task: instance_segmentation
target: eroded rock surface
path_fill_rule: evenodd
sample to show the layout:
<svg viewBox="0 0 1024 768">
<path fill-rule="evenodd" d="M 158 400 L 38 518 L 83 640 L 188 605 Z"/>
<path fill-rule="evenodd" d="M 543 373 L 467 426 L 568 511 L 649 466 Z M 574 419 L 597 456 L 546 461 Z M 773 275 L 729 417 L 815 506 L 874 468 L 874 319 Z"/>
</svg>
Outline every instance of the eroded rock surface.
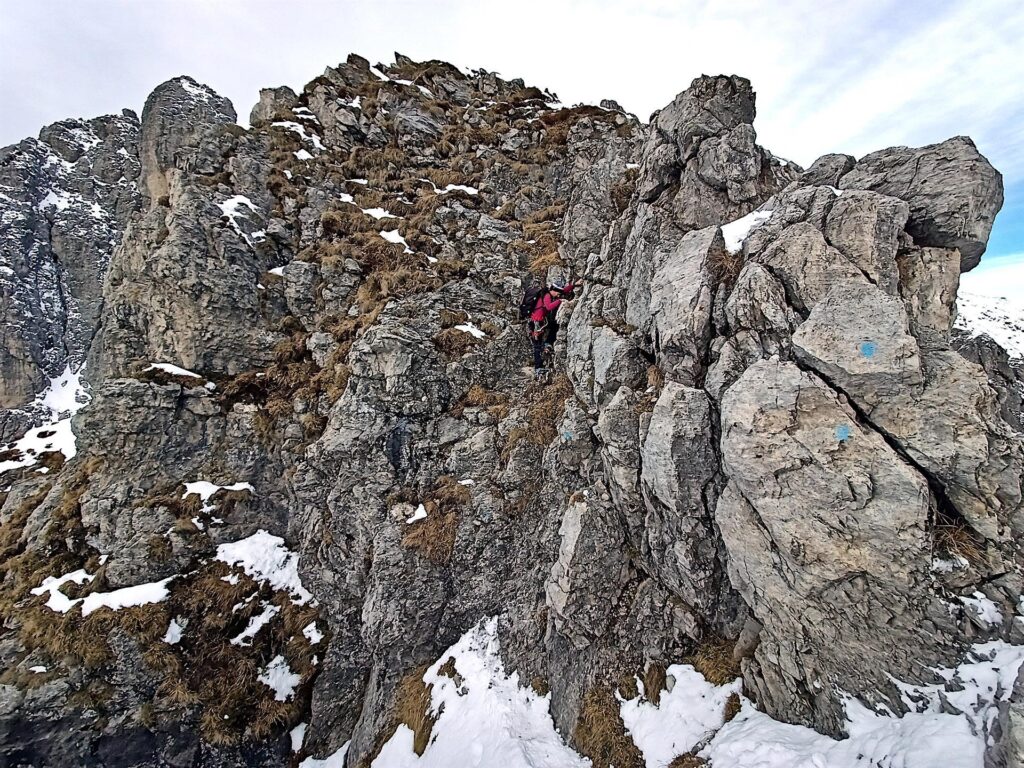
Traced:
<svg viewBox="0 0 1024 768">
<path fill-rule="evenodd" d="M 713 647 L 739 664 L 748 694 L 773 717 L 842 734 L 845 696 L 903 713 L 898 681 L 939 684 L 926 670 L 953 666 L 972 641 L 1019 639 L 1022 450 L 1019 371 L 997 346 L 952 332 L 959 273 L 979 260 L 1002 198 L 1000 177 L 968 140 L 819 159 L 806 172 L 757 145 L 752 84 L 738 76 L 699 77 L 646 125 L 614 104 L 568 108 L 525 82 L 400 56 L 388 67 L 352 55 L 298 92 L 266 88 L 243 130 L 231 103 L 187 77 L 156 88 L 138 122 L 131 116 L 62 123 L 2 153 L 5 336 L 0 371 L 3 439 L 12 440 L 45 415 L 29 407 L 53 376 L 82 365 L 93 401 L 73 418 L 78 452 L 69 462 L 51 451 L 0 474 L 0 659 L 0 755 L 12 765 L 284 765 L 291 757 L 290 729 L 306 723 L 298 757 L 331 755 L 348 743 L 346 766 L 369 766 L 413 706 L 424 667 L 484 617 L 497 616 L 505 667 L 550 696 L 551 717 L 570 744 L 604 767 L 608 751 L 581 726 L 622 684 Z M 563 304 L 552 379 L 534 382 L 516 309 L 527 280 L 584 279 L 576 300 Z M 983 622 L 957 598 L 982 593 L 1007 621 Z M 137 587 L 156 598 L 120 608 L 84 609 Z M 989 736 L 994 754 L 1013 738 L 1011 709 Z M 65 575 L 55 606 L 39 587 Z M 245 560 L 253 551 L 273 566 L 268 576 Z"/>
</svg>

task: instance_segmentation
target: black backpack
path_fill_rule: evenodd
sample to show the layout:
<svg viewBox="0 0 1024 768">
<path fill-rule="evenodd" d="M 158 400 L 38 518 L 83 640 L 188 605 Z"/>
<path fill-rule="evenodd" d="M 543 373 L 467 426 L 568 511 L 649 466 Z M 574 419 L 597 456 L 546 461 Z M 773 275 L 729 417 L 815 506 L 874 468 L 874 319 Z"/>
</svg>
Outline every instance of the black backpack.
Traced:
<svg viewBox="0 0 1024 768">
<path fill-rule="evenodd" d="M 519 320 L 527 320 L 533 312 L 537 305 L 539 298 L 544 292 L 545 288 L 543 284 L 532 284 L 527 287 L 525 291 L 519 307 Z"/>
</svg>

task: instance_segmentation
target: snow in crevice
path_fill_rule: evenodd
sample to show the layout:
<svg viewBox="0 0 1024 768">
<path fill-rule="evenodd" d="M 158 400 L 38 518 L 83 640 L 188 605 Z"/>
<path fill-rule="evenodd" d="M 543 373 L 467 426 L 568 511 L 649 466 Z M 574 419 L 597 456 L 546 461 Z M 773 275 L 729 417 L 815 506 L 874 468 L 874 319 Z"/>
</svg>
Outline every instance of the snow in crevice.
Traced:
<svg viewBox="0 0 1024 768">
<path fill-rule="evenodd" d="M 46 577 L 40 586 L 30 590 L 33 595 L 49 595 L 45 606 L 56 612 L 67 613 L 80 603 L 83 617 L 103 607 L 115 610 L 161 602 L 169 596 L 169 584 L 178 576 L 172 576 L 159 581 L 130 586 L 107 592 L 94 592 L 82 598 L 69 599 L 60 589 L 64 584 L 71 582 L 79 585 L 93 580 L 94 576 L 80 569 L 59 577 Z"/>
<path fill-rule="evenodd" d="M 266 625 L 280 612 L 280 608 L 274 605 L 266 605 L 261 613 L 251 618 L 245 629 L 238 635 L 230 640 L 230 644 L 238 646 L 248 646 L 252 644 L 252 639 L 259 633 L 260 629 Z"/>
<path fill-rule="evenodd" d="M 163 638 L 163 642 L 173 646 L 181 641 L 186 622 L 183 619 L 181 623 L 177 618 L 172 618 L 169 623 L 168 628 Z"/>
<path fill-rule="evenodd" d="M 216 505 L 208 503 L 212 496 L 219 491 L 247 491 L 254 494 L 255 490 L 249 482 L 239 482 L 229 485 L 219 485 L 206 481 L 198 481 L 185 483 L 185 491 L 181 499 L 185 499 L 192 494 L 198 495 L 202 503 L 202 513 L 208 513 L 216 509 Z"/>
<path fill-rule="evenodd" d="M 739 253 L 745 241 L 753 231 L 764 223 L 771 217 L 772 211 L 768 210 L 756 210 L 728 224 L 721 225 L 721 229 L 727 251 L 731 254 Z"/>
<path fill-rule="evenodd" d="M 241 221 L 251 221 L 253 217 L 249 214 L 256 214 L 258 220 L 259 210 L 247 196 L 241 195 L 235 195 L 217 204 L 230 226 L 251 248 L 256 243 L 265 239 L 265 231 L 257 230 L 250 233 L 245 231 L 240 224 Z"/>
<path fill-rule="evenodd" d="M 349 746 L 349 742 L 345 742 L 338 750 L 324 758 L 320 759 L 309 757 L 300 762 L 298 768 L 344 768 L 345 760 Z"/>
<path fill-rule="evenodd" d="M 62 374 L 50 380 L 49 384 L 37 397 L 28 409 L 49 414 L 42 425 L 32 428 L 20 439 L 2 447 L 3 450 L 11 450 L 16 457 L 0 462 L 0 475 L 12 469 L 31 466 L 37 463 L 40 455 L 47 452 L 60 451 L 68 461 L 77 454 L 76 439 L 72 429 L 72 418 L 90 399 L 81 380 L 85 365 L 74 371 L 68 364 Z"/>
<path fill-rule="evenodd" d="M 423 683 L 430 686 L 430 710 L 437 718 L 423 756 L 417 756 L 413 749 L 413 732 L 403 724 L 399 726 L 372 764 L 373 768 L 452 768 L 456 766 L 500 766 L 504 768 L 583 768 L 591 764 L 565 745 L 555 728 L 549 712 L 550 698 L 519 686 L 518 673 L 506 674 L 500 655 L 496 617 L 480 623 L 449 648 L 423 676 Z M 439 671 L 449 658 L 453 658 L 458 682 Z"/>
<path fill-rule="evenodd" d="M 306 604 L 312 600 L 312 595 L 304 588 L 298 573 L 299 554 L 289 551 L 281 537 L 273 536 L 265 530 L 261 529 L 254 534 L 244 539 L 219 545 L 215 558 L 230 565 L 238 565 L 249 576 L 257 581 L 268 583 L 274 589 L 288 592 L 296 604 Z"/>
<path fill-rule="evenodd" d="M 296 688 L 301 682 L 301 676 L 291 671 L 286 659 L 281 655 L 277 655 L 261 672 L 256 679 L 274 691 L 276 701 L 286 701 L 292 698 Z"/>
<path fill-rule="evenodd" d="M 321 151 L 325 149 L 318 134 L 307 132 L 306 127 L 299 123 L 294 121 L 277 121 L 272 123 L 272 126 L 283 128 L 297 134 L 301 140 L 310 144 L 316 149 Z"/>
<path fill-rule="evenodd" d="M 393 230 L 382 231 L 379 233 L 382 238 L 391 243 L 402 245 L 406 254 L 411 254 L 415 252 L 408 246 L 408 244 L 405 239 L 397 229 Z"/>
<path fill-rule="evenodd" d="M 434 184 L 430 179 L 424 178 L 418 180 L 430 185 L 434 193 L 442 195 L 455 191 L 461 191 L 474 196 L 479 195 L 479 189 L 468 185 L 449 184 L 442 188 Z"/>
<path fill-rule="evenodd" d="M 487 337 L 486 333 L 471 322 L 467 322 L 467 323 L 455 325 L 455 329 L 469 334 L 477 339 L 482 339 Z"/>
<path fill-rule="evenodd" d="M 194 372 L 170 363 L 152 363 L 142 371 L 143 373 L 156 370 L 162 371 L 171 375 L 189 377 L 193 377 L 201 380 L 203 377 Z"/>
</svg>

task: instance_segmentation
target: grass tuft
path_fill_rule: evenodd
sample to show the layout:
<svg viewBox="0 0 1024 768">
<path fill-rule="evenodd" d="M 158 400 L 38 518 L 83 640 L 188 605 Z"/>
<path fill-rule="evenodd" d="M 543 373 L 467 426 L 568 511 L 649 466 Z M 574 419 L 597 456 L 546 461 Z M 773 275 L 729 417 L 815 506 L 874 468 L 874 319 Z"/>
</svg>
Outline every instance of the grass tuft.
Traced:
<svg viewBox="0 0 1024 768">
<path fill-rule="evenodd" d="M 608 687 L 596 687 L 589 690 L 584 697 L 573 735 L 573 741 L 578 751 L 591 759 L 594 768 L 644 768 L 643 756 L 627 733 L 619 712 L 619 703 Z"/>
</svg>

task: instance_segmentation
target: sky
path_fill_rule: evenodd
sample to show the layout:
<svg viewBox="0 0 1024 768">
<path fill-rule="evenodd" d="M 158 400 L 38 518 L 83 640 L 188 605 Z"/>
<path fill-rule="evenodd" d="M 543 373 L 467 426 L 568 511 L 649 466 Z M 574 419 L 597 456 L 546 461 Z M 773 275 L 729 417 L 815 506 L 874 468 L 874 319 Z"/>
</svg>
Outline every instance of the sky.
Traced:
<svg viewBox="0 0 1024 768">
<path fill-rule="evenodd" d="M 669 102 L 699 74 L 739 74 L 751 79 L 757 94 L 759 141 L 774 153 L 806 166 L 824 152 L 845 152 L 858 156 L 893 144 L 920 145 L 966 133 L 1004 175 L 1007 197 L 979 271 L 1012 270 L 1024 264 L 1024 8 L 1022 0 L 637 0 L 501 0 L 415 0 L 0 0 L 0 146 L 13 143 L 55 120 L 141 108 L 149 92 L 162 81 L 187 73 L 233 100 L 243 122 L 261 87 L 286 84 L 296 89 L 355 51 L 375 62 L 392 62 L 395 50 L 418 60 L 437 58 L 473 68 L 482 67 L 555 91 L 566 104 L 613 98 L 643 119 Z"/>
</svg>

